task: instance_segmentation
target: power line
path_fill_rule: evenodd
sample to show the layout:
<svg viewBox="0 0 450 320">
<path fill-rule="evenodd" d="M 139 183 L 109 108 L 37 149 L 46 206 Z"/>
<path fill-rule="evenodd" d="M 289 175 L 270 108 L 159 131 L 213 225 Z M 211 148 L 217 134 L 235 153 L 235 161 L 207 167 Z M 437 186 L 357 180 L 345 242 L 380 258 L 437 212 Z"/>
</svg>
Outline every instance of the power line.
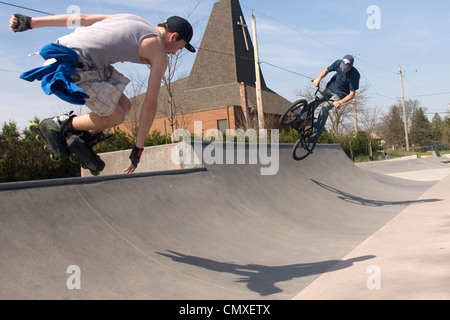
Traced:
<svg viewBox="0 0 450 320">
<path fill-rule="evenodd" d="M 54 15 L 54 14 L 38 10 L 26 7 L 13 4 L 6 2 L 0 1 L 0 4 L 4 4 L 5 5 L 14 7 L 30 11 L 44 14 L 49 15 Z M 23 73 L 18 71 L 13 70 L 5 69 L 0 68 L 0 72 L 20 73 Z"/>
<path fill-rule="evenodd" d="M 445 92 L 435 93 L 430 94 L 426 94 L 411 96 L 407 96 L 410 97 L 425 97 L 430 96 L 445 95 L 450 94 L 450 91 Z"/>
<path fill-rule="evenodd" d="M 260 61 L 260 62 L 268 65 L 281 70 L 297 75 L 311 80 L 313 80 L 315 79 L 311 77 L 294 71 L 278 66 L 275 65 L 264 61 Z"/>
<path fill-rule="evenodd" d="M 432 115 L 439 114 L 450 114 L 450 112 L 446 111 L 440 111 L 438 112 L 424 112 L 424 114 L 429 114 L 427 115 L 434 114 Z"/>
<path fill-rule="evenodd" d="M 335 50 L 340 51 L 343 53 L 347 53 L 347 52 L 339 48 L 333 46 L 328 43 L 325 42 L 310 35 L 293 28 L 290 26 L 284 23 L 279 21 L 268 15 L 264 14 L 264 13 L 257 10 L 251 9 L 258 13 L 275 22 L 291 30 L 320 43 Z"/>
<path fill-rule="evenodd" d="M 261 12 L 257 10 L 253 10 L 269 19 L 291 30 L 311 39 L 320 43 L 328 47 L 341 52 L 345 53 L 347 52 L 339 48 L 333 46 L 328 43 L 321 40 L 306 33 L 300 31 L 288 25 L 277 20 L 272 17 Z M 260 62 L 281 70 L 303 77 L 311 80 L 315 78 L 300 73 L 265 61 L 260 61 Z M 55 14 L 43 11 L 34 9 L 28 7 L 16 5 L 8 2 L 0 1 L 0 4 L 2 4 L 30 11 L 44 14 L 49 15 L 53 15 Z M 393 72 L 376 65 L 368 61 L 361 59 L 359 55 L 355 58 L 360 61 L 368 64 L 381 70 L 391 73 Z M 374 91 L 375 95 L 386 98 L 391 100 L 395 100 L 394 98 L 383 95 L 379 93 L 369 81 L 365 75 L 364 77 Z M 450 94 L 450 92 L 444 92 L 440 93 L 426 94 L 411 96 L 407 98 L 432 96 Z M 220 54 L 227 55 L 232 55 L 232 54 L 224 52 L 217 51 L 199 47 L 198 49 L 213 52 Z M 21 73 L 21 72 L 12 70 L 4 69 L 0 69 L 0 72 L 4 72 Z"/>
<path fill-rule="evenodd" d="M 312 39 L 323 44 L 324 45 L 339 51 L 346 52 L 325 42 L 312 36 L 295 29 L 259 11 L 255 11 L 268 18 L 292 30 Z M 313 80 L 314 78 L 276 65 L 269 63 L 270 62 L 261 61 L 261 62 L 273 67 L 305 78 Z M 3 4 L 24 9 L 49 15 L 53 15 L 52 13 L 48 13 L 43 11 L 37 10 L 31 8 L 20 6 L 5 2 L 1 1 L 0 0 L 0 4 Z M 217 53 L 227 55 L 231 55 L 231 54 L 199 47 L 198 49 Z M 0 71 L 6 71 L 1 69 L 0 69 Z"/>
<path fill-rule="evenodd" d="M 369 80 L 367 76 L 365 74 L 361 69 L 359 65 L 358 68 L 358 69 L 361 75 L 366 81 L 373 90 L 374 91 L 376 96 L 382 97 L 391 100 L 397 100 L 394 98 L 390 97 L 380 94 L 375 88 Z"/>
<path fill-rule="evenodd" d="M 311 39 L 319 43 L 332 49 L 340 52 L 345 54 L 349 54 L 348 53 L 347 51 L 340 48 L 334 46 L 328 43 L 310 35 L 306 33 L 296 29 L 284 23 L 277 20 L 270 16 L 265 14 L 262 12 L 255 10 L 253 11 L 255 11 L 269 19 L 293 31 Z M 361 61 L 381 70 L 392 74 L 397 74 L 396 72 L 384 68 L 374 64 L 371 62 L 360 58 L 360 55 L 354 57 L 357 59 Z"/>
<path fill-rule="evenodd" d="M 13 4 L 1 1 L 0 0 L 0 4 L 2 4 L 10 6 L 15 7 L 26 10 L 31 11 L 48 15 L 54 15 L 54 14 L 38 10 L 26 7 Z"/>
<path fill-rule="evenodd" d="M 333 46 L 321 40 L 310 35 L 293 28 L 286 24 L 277 20 L 272 17 L 261 12 L 253 9 L 247 6 L 242 6 L 248 8 L 283 26 L 293 31 L 303 35 L 326 46 L 338 51 L 347 53 L 345 51 L 339 48 Z M 283 67 L 278 66 L 265 61 L 259 61 L 270 66 L 308 79 L 314 79 L 309 76 L 287 69 Z M 397 75 L 397 72 L 383 68 L 377 65 L 363 59 L 359 55 L 354 58 L 360 61 L 370 65 L 383 71 L 393 74 Z M 376 96 L 382 97 L 391 100 L 395 100 L 397 99 L 379 93 L 365 75 L 363 75 L 366 80 L 375 93 Z M 450 92 L 442 92 L 444 93 L 430 94 L 426 94 L 414 96 L 407 96 L 407 98 L 416 97 L 421 97 L 439 95 L 450 94 Z M 198 48 L 209 51 L 228 55 L 227 53 L 211 50 L 203 48 Z M 362 71 L 360 66 L 358 66 L 359 71 Z"/>
<path fill-rule="evenodd" d="M 347 51 L 343 50 L 317 38 L 296 29 L 286 24 L 275 19 L 271 16 L 265 14 L 257 10 L 251 9 L 257 12 L 263 16 L 293 31 L 313 40 L 325 46 L 342 53 L 348 53 Z M 362 60 L 359 53 L 355 58 L 359 61 L 365 63 L 383 71 L 394 75 L 398 74 L 391 70 L 386 69 L 363 59 Z M 290 73 L 298 75 L 304 77 L 308 79 L 314 79 L 310 77 L 297 72 L 262 61 L 262 63 L 265 63 L 271 66 Z M 392 100 L 396 100 L 396 99 L 379 93 L 368 79 L 364 75 L 369 85 L 374 91 L 376 96 L 378 96 Z M 361 72 L 361 68 L 358 64 L 358 68 Z"/>
<path fill-rule="evenodd" d="M 12 70 L 4 69 L 0 69 L 0 72 L 4 72 L 19 73 L 23 73 L 18 71 Z"/>
</svg>

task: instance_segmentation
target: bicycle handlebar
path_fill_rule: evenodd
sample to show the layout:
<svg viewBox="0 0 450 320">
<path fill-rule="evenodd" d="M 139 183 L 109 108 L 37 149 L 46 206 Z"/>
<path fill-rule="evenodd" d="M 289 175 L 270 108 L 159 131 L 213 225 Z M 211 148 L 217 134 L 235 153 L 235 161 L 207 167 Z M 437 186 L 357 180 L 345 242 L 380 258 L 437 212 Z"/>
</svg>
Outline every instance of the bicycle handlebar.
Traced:
<svg viewBox="0 0 450 320">
<path fill-rule="evenodd" d="M 316 96 L 318 92 L 322 93 L 320 89 L 320 83 L 319 81 L 319 85 L 318 85 L 315 93 L 314 96 Z M 312 83 L 314 83 L 314 80 L 311 80 Z"/>
<path fill-rule="evenodd" d="M 314 95 L 314 97 L 316 97 L 318 92 L 320 92 L 323 98 L 326 98 L 324 99 L 328 102 L 333 102 L 335 101 L 331 100 L 324 95 L 320 88 L 320 81 L 317 87 L 317 89 Z M 315 80 L 311 80 L 312 84 L 314 81 Z"/>
</svg>

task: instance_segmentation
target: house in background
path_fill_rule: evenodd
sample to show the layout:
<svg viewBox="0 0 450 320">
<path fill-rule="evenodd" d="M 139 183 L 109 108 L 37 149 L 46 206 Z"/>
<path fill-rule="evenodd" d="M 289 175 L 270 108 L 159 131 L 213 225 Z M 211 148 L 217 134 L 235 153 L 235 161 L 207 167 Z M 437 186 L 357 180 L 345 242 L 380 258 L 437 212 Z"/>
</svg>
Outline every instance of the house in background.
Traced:
<svg viewBox="0 0 450 320">
<path fill-rule="evenodd" d="M 258 127 L 256 95 L 256 84 L 254 50 L 252 41 L 238 0 L 220 0 L 214 4 L 201 44 L 197 51 L 197 55 L 189 76 L 170 83 L 170 91 L 165 85 L 161 89 L 158 101 L 158 111 L 151 130 L 158 130 L 163 134 L 169 135 L 173 130 L 183 128 L 192 133 L 194 129 L 194 121 L 201 121 L 203 130 L 218 129 L 223 133 L 227 129 L 245 129 Z M 278 122 L 280 115 L 284 112 L 291 102 L 272 91 L 267 87 L 261 71 L 261 82 L 262 98 L 266 129 L 279 128 Z M 130 131 L 137 126 L 137 116 L 134 121 L 130 120 L 121 125 L 119 129 Z M 134 98 L 135 105 L 139 107 L 142 103 L 143 95 Z"/>
</svg>

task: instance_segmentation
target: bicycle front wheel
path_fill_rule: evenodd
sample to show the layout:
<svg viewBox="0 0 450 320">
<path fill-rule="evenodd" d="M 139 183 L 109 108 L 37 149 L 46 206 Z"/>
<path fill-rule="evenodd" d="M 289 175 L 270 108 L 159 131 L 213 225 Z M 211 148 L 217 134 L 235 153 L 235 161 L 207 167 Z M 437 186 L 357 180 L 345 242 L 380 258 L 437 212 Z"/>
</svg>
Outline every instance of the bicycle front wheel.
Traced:
<svg viewBox="0 0 450 320">
<path fill-rule="evenodd" d="M 316 141 L 308 137 L 301 136 L 294 145 L 292 152 L 293 158 L 298 161 L 304 159 L 312 153 L 316 145 Z"/>
<path fill-rule="evenodd" d="M 280 119 L 280 124 L 283 126 L 287 126 L 292 124 L 298 121 L 299 116 L 305 109 L 307 105 L 307 101 L 303 99 L 300 99 L 293 103 L 282 115 Z"/>
</svg>

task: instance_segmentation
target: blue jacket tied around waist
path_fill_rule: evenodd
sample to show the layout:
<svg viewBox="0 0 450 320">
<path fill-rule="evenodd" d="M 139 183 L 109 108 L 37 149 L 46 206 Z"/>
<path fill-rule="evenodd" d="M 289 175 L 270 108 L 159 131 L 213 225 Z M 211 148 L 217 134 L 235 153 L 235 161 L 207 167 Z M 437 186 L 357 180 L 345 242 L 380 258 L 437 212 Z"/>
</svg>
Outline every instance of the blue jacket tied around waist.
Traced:
<svg viewBox="0 0 450 320">
<path fill-rule="evenodd" d="M 75 64 L 78 63 L 78 55 L 73 49 L 54 43 L 52 43 L 43 47 L 39 53 L 46 60 L 52 58 L 56 60 L 54 63 L 30 70 L 21 74 L 20 78 L 31 82 L 35 80 L 41 81 L 41 86 L 43 90 L 47 95 L 54 94 L 63 100 L 72 104 L 83 105 L 85 104 L 85 99 L 90 97 L 80 88 L 76 85 L 71 76 L 76 72 Z"/>
</svg>

